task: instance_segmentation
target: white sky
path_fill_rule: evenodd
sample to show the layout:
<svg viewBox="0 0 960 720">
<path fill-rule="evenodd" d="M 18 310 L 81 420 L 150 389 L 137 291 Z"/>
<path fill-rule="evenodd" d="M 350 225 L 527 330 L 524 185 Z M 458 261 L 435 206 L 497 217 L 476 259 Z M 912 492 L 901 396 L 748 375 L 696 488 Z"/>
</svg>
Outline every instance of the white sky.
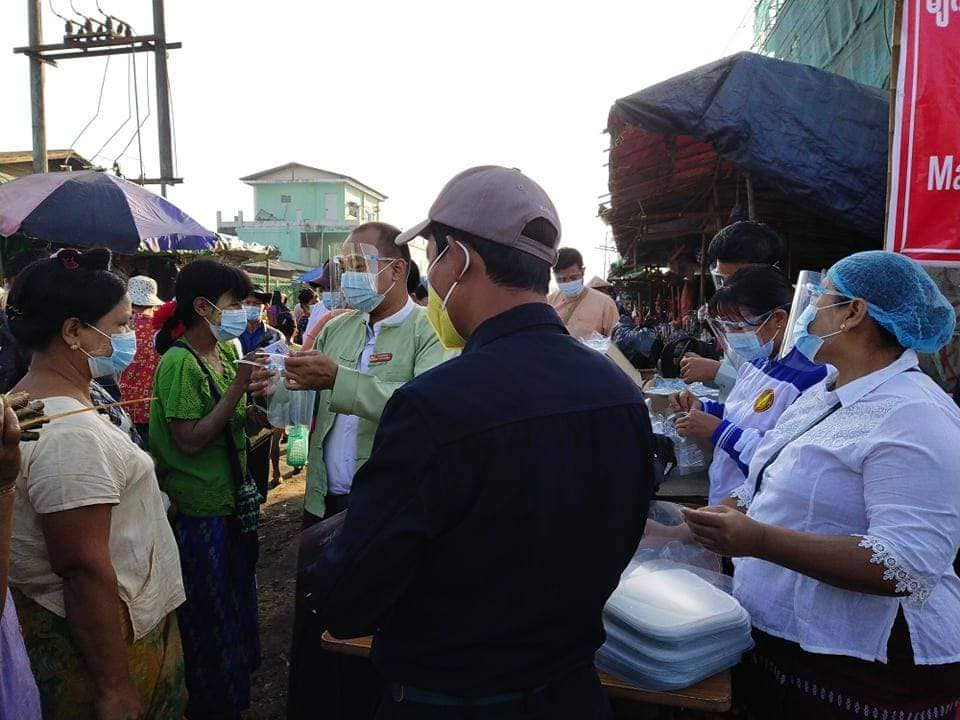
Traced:
<svg viewBox="0 0 960 720">
<path fill-rule="evenodd" d="M 598 197 L 607 191 L 605 118 L 614 99 L 751 45 L 753 0 L 594 0 L 575 4 L 553 0 L 370 0 L 364 3 L 317 3 L 300 0 L 167 0 L 167 40 L 183 42 L 183 48 L 169 52 L 179 171 L 186 181 L 168 197 L 208 228 L 215 229 L 215 213 L 253 215 L 252 191 L 237 178 L 293 160 L 351 175 L 389 195 L 382 218 L 403 227 L 421 219 L 444 182 L 461 169 L 478 164 L 516 166 L 544 186 L 558 207 L 563 225 L 563 244 L 578 247 L 587 258 L 588 275 L 602 273 L 606 228 L 597 217 Z M 31 148 L 28 61 L 10 49 L 27 44 L 25 0 L 3 0 L 0 12 L 0 151 Z M 68 60 L 45 72 L 48 148 L 68 147 L 96 112 L 105 59 Z M 98 161 L 108 167 L 132 138 L 119 163 L 126 176 L 140 175 L 133 119 L 107 142 L 128 116 L 130 60 L 120 55 L 110 61 L 99 115 L 74 146 L 88 159 L 107 143 Z M 139 35 L 152 31 L 151 0 L 99 0 L 103 10 L 131 21 Z M 45 43 L 61 42 L 64 24 L 50 10 L 70 15 L 70 0 L 43 0 Z M 141 118 L 153 103 L 153 56 L 137 55 Z M 146 119 L 141 135 L 146 176 L 158 176 L 155 112 Z M 95 0 L 72 0 L 77 11 L 96 16 Z"/>
</svg>

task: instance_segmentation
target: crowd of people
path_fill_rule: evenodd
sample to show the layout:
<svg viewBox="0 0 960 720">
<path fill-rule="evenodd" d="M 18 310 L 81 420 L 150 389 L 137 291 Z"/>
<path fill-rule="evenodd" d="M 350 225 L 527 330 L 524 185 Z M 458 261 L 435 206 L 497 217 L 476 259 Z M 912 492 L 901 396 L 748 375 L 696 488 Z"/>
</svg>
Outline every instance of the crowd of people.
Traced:
<svg viewBox="0 0 960 720">
<path fill-rule="evenodd" d="M 8 291 L 0 321 L 0 388 L 42 400 L 48 420 L 35 440 L 23 435 L 4 395 L 0 432 L 0 718 L 239 718 L 250 705 L 251 676 L 260 663 L 257 589 L 258 517 L 267 488 L 255 480 L 256 438 L 264 438 L 277 484 L 284 408 L 310 398 L 309 447 L 295 595 L 287 714 L 288 718 L 606 718 L 610 710 L 592 661 L 604 638 L 602 609 L 638 545 L 663 471 L 641 388 L 586 341 L 609 335 L 626 311 L 607 282 L 586 282 L 583 257 L 560 244 L 560 220 L 545 190 L 517 170 L 485 165 L 458 174 L 441 190 L 424 221 L 404 231 L 378 221 L 357 226 L 316 284 L 290 299 L 256 286 L 242 270 L 211 259 L 195 259 L 178 273 L 172 302 L 163 303 L 150 277 L 120 278 L 101 250 L 20 253 L 7 264 Z M 732 561 L 733 595 L 751 614 L 755 646 L 736 670 L 737 702 L 746 718 L 953 718 L 960 703 L 960 407 L 918 368 L 918 354 L 936 351 L 955 335 L 956 314 L 925 271 L 903 256 L 877 251 L 845 257 L 805 292 L 810 305 L 794 309 L 795 289 L 776 264 L 782 247 L 775 232 L 760 223 L 738 222 L 720 232 L 709 247 L 716 290 L 703 310 L 724 352 L 721 360 L 687 354 L 682 377 L 719 386 L 718 402 L 683 392 L 671 398 L 679 434 L 713 444 L 708 507 L 686 510 L 679 534 Z M 324 651 L 323 632 L 342 638 L 373 635 L 372 661 Z M 422 280 L 408 248 L 417 236 L 426 239 L 429 268 Z"/>
</svg>

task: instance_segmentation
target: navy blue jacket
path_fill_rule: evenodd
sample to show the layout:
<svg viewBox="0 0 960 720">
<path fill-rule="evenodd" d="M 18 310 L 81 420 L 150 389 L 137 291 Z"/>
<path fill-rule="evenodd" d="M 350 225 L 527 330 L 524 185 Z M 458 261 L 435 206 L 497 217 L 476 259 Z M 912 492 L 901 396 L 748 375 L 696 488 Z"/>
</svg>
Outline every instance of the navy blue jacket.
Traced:
<svg viewBox="0 0 960 720">
<path fill-rule="evenodd" d="M 477 696 L 538 687 L 576 668 L 589 666 L 603 641 L 602 608 L 641 538 L 653 489 L 650 422 L 640 391 L 609 359 L 569 336 L 552 307 L 537 303 L 520 306 L 488 320 L 474 332 L 461 356 L 424 373 L 396 391 L 383 413 L 370 459 L 356 475 L 344 528 L 302 578 L 307 601 L 333 635 L 343 638 L 375 633 L 373 660 L 386 679 L 422 688 Z"/>
</svg>

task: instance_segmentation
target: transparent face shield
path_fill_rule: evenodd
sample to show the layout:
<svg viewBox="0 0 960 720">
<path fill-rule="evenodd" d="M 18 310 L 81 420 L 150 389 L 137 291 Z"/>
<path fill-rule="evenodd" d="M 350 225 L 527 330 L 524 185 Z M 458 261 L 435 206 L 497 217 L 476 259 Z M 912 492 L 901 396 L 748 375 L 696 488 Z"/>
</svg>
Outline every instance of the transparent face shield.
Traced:
<svg viewBox="0 0 960 720">
<path fill-rule="evenodd" d="M 823 274 L 817 271 L 810 271 L 804 270 L 799 273 L 792 304 L 786 325 L 779 355 L 780 360 L 793 349 L 795 342 L 795 326 L 797 318 L 801 315 L 816 297 L 811 288 L 819 286 L 824 279 Z"/>
<path fill-rule="evenodd" d="M 348 240 L 342 247 L 341 255 L 331 264 L 339 269 L 331 274 L 338 274 L 338 289 L 342 289 L 347 286 L 356 286 L 364 282 L 367 289 L 377 291 L 377 273 L 379 269 L 379 252 L 376 247 Z M 331 280 L 331 292 L 334 284 Z"/>
<path fill-rule="evenodd" d="M 341 287 L 341 283 L 343 271 L 340 257 L 330 258 L 327 269 L 327 279 L 330 289 L 322 291 L 322 300 L 328 311 L 345 307 L 345 303 Z"/>
<path fill-rule="evenodd" d="M 726 279 L 726 275 L 720 273 L 717 268 L 715 263 L 709 270 L 715 289 L 718 290 L 722 288 L 725 283 Z"/>
</svg>

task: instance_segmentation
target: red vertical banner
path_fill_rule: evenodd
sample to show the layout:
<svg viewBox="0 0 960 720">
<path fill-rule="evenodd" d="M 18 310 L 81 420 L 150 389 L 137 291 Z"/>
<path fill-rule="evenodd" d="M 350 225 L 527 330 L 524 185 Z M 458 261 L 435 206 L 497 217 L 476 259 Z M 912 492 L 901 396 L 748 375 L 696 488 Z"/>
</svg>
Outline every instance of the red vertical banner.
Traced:
<svg viewBox="0 0 960 720">
<path fill-rule="evenodd" d="M 901 43 L 897 84 L 886 243 L 887 249 L 902 253 L 920 262 L 937 265 L 960 265 L 960 0 L 904 0 L 901 30 Z"/>
</svg>

